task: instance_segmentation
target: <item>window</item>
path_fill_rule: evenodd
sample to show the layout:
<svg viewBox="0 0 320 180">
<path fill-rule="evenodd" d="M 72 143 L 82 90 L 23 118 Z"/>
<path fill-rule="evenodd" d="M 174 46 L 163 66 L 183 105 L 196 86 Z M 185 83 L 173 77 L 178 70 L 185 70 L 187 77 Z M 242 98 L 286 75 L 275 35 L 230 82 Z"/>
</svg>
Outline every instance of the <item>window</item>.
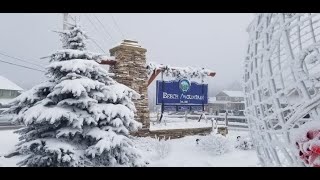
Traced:
<svg viewBox="0 0 320 180">
<path fill-rule="evenodd" d="M 15 91 L 10 91 L 10 96 L 12 97 L 16 97 L 17 96 L 17 92 Z"/>
</svg>

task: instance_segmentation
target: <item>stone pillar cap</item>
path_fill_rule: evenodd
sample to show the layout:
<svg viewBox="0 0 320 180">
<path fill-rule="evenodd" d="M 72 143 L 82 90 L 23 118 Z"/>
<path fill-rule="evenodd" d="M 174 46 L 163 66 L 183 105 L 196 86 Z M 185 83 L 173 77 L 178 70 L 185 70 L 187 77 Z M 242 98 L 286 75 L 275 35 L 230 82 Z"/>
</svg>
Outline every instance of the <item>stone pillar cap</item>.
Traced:
<svg viewBox="0 0 320 180">
<path fill-rule="evenodd" d="M 148 51 L 147 50 L 141 47 L 142 46 L 138 44 L 138 41 L 126 39 L 118 45 L 109 50 L 109 51 L 112 57 L 114 53 L 114 52 L 120 49 L 132 49 L 144 52 Z"/>
<path fill-rule="evenodd" d="M 123 41 L 120 45 L 130 46 L 137 47 L 141 47 L 141 45 L 139 45 L 138 41 L 126 39 L 124 40 Z"/>
</svg>

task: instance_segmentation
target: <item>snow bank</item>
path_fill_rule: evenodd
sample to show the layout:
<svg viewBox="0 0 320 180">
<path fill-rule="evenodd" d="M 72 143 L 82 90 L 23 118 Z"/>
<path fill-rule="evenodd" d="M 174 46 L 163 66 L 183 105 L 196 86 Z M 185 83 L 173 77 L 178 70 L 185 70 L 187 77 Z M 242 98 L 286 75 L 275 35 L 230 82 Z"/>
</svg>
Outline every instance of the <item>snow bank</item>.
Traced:
<svg viewBox="0 0 320 180">
<path fill-rule="evenodd" d="M 19 138 L 18 134 L 14 134 L 13 131 L 14 130 L 0 130 L 0 167 L 13 167 L 17 166 L 16 163 L 22 159 L 19 157 L 13 157 L 9 159 L 4 157 L 7 154 L 15 149 L 15 143 L 16 145 L 19 141 L 18 138 Z"/>
<path fill-rule="evenodd" d="M 197 166 L 202 167 L 238 167 L 257 166 L 258 159 L 254 150 L 250 150 L 244 151 L 232 148 L 231 151 L 220 155 L 212 155 L 211 150 L 213 148 L 205 148 L 209 151 L 200 150 L 199 144 L 196 144 L 196 139 L 200 139 L 199 143 L 204 139 L 210 139 L 205 136 L 188 136 L 183 138 L 170 140 L 165 141 L 148 137 L 144 138 L 134 138 L 133 143 L 149 162 L 149 166 L 156 167 L 179 167 L 183 166 L 188 167 L 192 166 L 193 167 Z M 23 159 L 19 156 L 8 159 L 2 156 L 14 149 L 14 145 L 18 142 L 18 135 L 13 133 L 13 130 L 7 130 L 5 131 L 0 131 L 0 166 L 7 167 L 13 167 L 18 166 L 15 164 Z M 244 137 L 248 135 L 248 131 L 230 131 L 226 138 L 231 143 L 235 142 L 237 136 Z M 209 136 L 215 136 L 214 134 Z"/>
<path fill-rule="evenodd" d="M 142 153 L 148 161 L 156 161 L 165 158 L 168 154 L 170 150 L 169 141 L 170 140 L 166 140 L 158 138 L 145 137 L 143 138 L 136 138 L 134 139 L 134 143 L 137 148 L 138 149 L 144 153 Z"/>
</svg>

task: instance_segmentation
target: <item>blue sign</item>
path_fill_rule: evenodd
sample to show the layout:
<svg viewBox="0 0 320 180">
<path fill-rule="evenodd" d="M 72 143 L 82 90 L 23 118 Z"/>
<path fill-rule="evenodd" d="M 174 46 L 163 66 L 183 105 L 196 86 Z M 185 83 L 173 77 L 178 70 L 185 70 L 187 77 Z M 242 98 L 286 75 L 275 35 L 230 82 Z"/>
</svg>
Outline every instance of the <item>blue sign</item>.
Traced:
<svg viewBox="0 0 320 180">
<path fill-rule="evenodd" d="M 157 93 L 156 104 L 158 105 L 162 104 L 167 105 L 205 105 L 208 103 L 208 84 L 199 84 L 195 82 L 191 82 L 186 79 L 181 79 L 183 80 L 169 81 L 157 81 L 157 86 L 156 95 Z"/>
</svg>

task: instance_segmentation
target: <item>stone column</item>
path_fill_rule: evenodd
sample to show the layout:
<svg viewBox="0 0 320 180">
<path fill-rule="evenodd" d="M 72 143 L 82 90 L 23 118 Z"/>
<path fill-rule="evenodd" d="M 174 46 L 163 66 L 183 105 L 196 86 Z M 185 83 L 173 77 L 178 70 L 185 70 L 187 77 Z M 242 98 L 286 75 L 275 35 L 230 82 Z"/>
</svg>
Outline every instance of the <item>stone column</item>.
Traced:
<svg viewBox="0 0 320 180">
<path fill-rule="evenodd" d="M 137 92 L 141 95 L 140 99 L 134 101 L 137 111 L 135 115 L 136 120 L 142 123 L 144 128 L 149 129 L 150 125 L 149 111 L 148 104 L 148 87 L 147 80 L 148 82 L 147 72 L 145 67 L 146 61 L 146 52 L 147 50 L 143 48 L 139 45 L 137 41 L 124 40 L 121 44 L 111 49 L 110 50 L 110 55 L 115 57 L 117 63 L 110 69 L 115 75 L 114 79 L 118 82 L 123 84 L 131 88 Z"/>
</svg>

